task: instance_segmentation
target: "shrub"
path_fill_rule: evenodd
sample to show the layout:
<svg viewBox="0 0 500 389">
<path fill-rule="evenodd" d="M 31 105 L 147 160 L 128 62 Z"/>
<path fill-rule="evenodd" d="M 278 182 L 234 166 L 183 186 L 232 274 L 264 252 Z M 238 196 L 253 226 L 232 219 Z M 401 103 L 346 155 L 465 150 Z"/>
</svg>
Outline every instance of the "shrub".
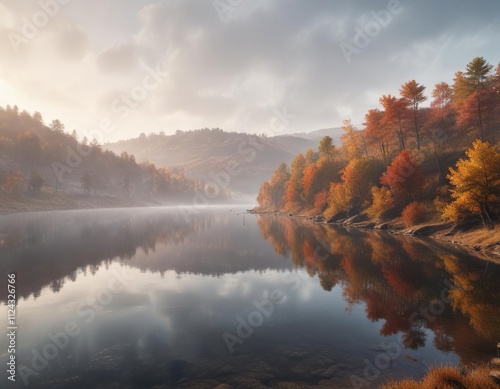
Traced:
<svg viewBox="0 0 500 389">
<path fill-rule="evenodd" d="M 366 212 L 370 218 L 379 219 L 377 218 L 382 218 L 390 211 L 394 208 L 394 199 L 390 190 L 385 187 L 378 188 L 374 185 L 371 189 L 372 197 L 372 205 L 368 208 Z"/>
<path fill-rule="evenodd" d="M 428 212 L 427 207 L 420 203 L 416 202 L 412 202 L 407 206 L 403 209 L 402 214 L 403 221 L 406 227 L 410 227 L 417 224 L 421 223 L 427 220 Z"/>
<path fill-rule="evenodd" d="M 9 193 L 14 195 L 18 195 L 22 192 L 24 184 L 24 176 L 21 171 L 11 171 L 6 174 L 3 183 L 3 187 L 5 191 Z"/>
<path fill-rule="evenodd" d="M 351 197 L 346 187 L 343 183 L 331 183 L 330 188 L 328 194 L 328 207 L 324 214 L 325 218 L 329 219 L 338 214 L 342 212 L 348 211 L 351 207 Z"/>
<path fill-rule="evenodd" d="M 315 213 L 319 214 L 323 212 L 324 211 L 327 204 L 327 198 L 328 196 L 326 190 L 325 192 L 321 192 L 315 195 L 314 208 Z"/>
</svg>

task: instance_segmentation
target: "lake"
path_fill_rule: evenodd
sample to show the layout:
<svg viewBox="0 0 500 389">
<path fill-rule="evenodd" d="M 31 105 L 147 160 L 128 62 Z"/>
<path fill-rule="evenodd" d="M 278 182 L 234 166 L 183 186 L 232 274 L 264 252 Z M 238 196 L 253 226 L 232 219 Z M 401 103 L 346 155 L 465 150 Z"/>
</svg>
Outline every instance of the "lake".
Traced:
<svg viewBox="0 0 500 389">
<path fill-rule="evenodd" d="M 14 214 L 0 217 L 1 320 L 7 334 L 8 274 L 14 274 L 17 305 L 15 312 L 16 383 L 10 383 L 4 370 L 1 387 L 62 388 L 217 388 L 280 388 L 338 388 L 376 387 L 389 379 L 423 376 L 429 366 L 487 361 L 495 356 L 500 332 L 500 266 L 475 258 L 458 248 L 428 240 L 314 223 L 304 219 L 279 216 L 246 214 L 243 208 L 221 206 L 202 208 L 155 208 L 65 211 Z M 8 363 L 9 336 L 1 336 L 0 347 L 1 363 Z"/>
</svg>

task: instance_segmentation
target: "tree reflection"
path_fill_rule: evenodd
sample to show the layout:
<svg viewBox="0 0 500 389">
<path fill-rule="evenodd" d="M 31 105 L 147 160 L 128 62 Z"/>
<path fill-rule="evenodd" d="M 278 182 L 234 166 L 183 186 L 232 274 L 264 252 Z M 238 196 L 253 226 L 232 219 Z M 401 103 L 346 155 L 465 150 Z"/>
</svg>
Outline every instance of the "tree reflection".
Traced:
<svg viewBox="0 0 500 389">
<path fill-rule="evenodd" d="M 295 266 L 305 267 L 310 276 L 316 274 L 324 290 L 330 291 L 337 285 L 341 285 L 347 310 L 351 310 L 354 304 L 365 303 L 366 317 L 372 321 L 384 321 L 380 333 L 386 336 L 401 333 L 403 346 L 415 350 L 426 345 L 426 331 L 431 330 L 434 335 L 433 343 L 436 348 L 444 352 L 456 351 L 465 363 L 490 352 L 500 332 L 500 267 L 472 257 L 459 250 L 430 241 L 391 235 L 383 232 L 365 231 L 309 222 L 295 218 L 276 216 L 263 216 L 258 219 L 262 234 L 282 256 L 290 256 Z M 317 245 L 328 246 L 329 256 L 324 260 L 320 260 L 313 254 Z M 448 292 L 446 280 L 452 280 L 453 288 Z"/>
<path fill-rule="evenodd" d="M 217 215 L 209 213 L 158 212 L 153 210 L 134 211 L 115 210 L 58 212 L 13 215 L 4 219 L 0 225 L 0 229 L 6 236 L 0 250 L 0 272 L 6 276 L 7 272 L 16 272 L 21 280 L 16 286 L 18 298 L 39 297 L 42 289 L 47 286 L 54 292 L 59 292 L 67 280 L 75 281 L 79 272 L 95 275 L 102 266 L 107 266 L 114 261 L 128 261 L 137 257 L 140 250 L 146 254 L 155 252 L 158 245 L 176 245 L 210 227 Z M 171 269 L 175 269 L 176 265 L 163 260 L 154 270 L 164 272 Z M 0 300 L 6 301 L 6 290 L 1 289 Z"/>
</svg>

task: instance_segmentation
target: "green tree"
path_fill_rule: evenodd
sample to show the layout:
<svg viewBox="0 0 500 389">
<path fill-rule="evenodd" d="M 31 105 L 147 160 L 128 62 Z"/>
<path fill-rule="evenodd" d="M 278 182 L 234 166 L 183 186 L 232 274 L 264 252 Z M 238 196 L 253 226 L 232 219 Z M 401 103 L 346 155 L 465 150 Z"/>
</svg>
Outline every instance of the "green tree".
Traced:
<svg viewBox="0 0 500 389">
<path fill-rule="evenodd" d="M 493 67 L 482 57 L 477 57 L 467 64 L 465 74 L 469 88 L 470 93 L 471 93 L 479 89 L 484 89 L 487 85 L 488 78 Z"/>
<path fill-rule="evenodd" d="M 484 112 L 487 106 L 490 102 L 492 93 L 489 89 L 490 74 L 493 67 L 482 57 L 477 57 L 467 64 L 465 73 L 461 82 L 461 94 L 462 102 L 459 113 L 462 118 L 462 122 L 467 122 L 473 114 L 476 116 L 481 140 L 484 141 Z"/>
</svg>

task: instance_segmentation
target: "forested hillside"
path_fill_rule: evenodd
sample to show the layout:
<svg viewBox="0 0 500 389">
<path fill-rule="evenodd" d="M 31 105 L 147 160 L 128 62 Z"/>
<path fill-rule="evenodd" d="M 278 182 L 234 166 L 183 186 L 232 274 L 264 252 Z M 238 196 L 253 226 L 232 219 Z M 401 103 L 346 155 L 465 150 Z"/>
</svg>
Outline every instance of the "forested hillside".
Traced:
<svg viewBox="0 0 500 389">
<path fill-rule="evenodd" d="M 498 147 L 500 139 L 500 64 L 495 68 L 481 56 L 472 60 L 463 71 L 457 71 L 452 83 L 440 82 L 429 92 L 425 86 L 414 80 L 403 83 L 397 95 L 388 94 L 380 97 L 380 107 L 369 110 L 366 114 L 362 129 L 354 128 L 349 119 L 345 121 L 341 147 L 335 147 L 328 136 L 322 139 L 316 151 L 310 149 L 304 154 L 297 155 L 290 166 L 281 163 L 270 180 L 262 184 L 258 197 L 259 209 L 321 214 L 327 219 L 338 220 L 362 213 L 373 219 L 381 220 L 401 216 L 406 225 L 410 226 L 441 217 L 454 222 L 459 222 L 476 217 L 488 228 L 493 228 L 500 215 L 500 152 Z"/>
<path fill-rule="evenodd" d="M 8 203 L 29 203 L 34 200 L 47 201 L 57 199 L 63 202 L 69 198 L 84 198 L 87 204 L 93 199 L 112 198 L 120 199 L 121 203 L 125 203 L 129 200 L 139 200 L 168 203 L 192 200 L 198 194 L 202 196 L 207 194 L 212 202 L 227 198 L 227 191 L 223 188 L 207 187 L 204 182 L 188 179 L 182 170 L 167 169 L 146 163 L 142 164 L 137 163 L 134 156 L 125 152 L 119 155 L 103 150 L 96 140 L 78 139 L 76 131 L 67 132 L 60 120 L 54 120 L 48 125 L 44 124 L 42 115 L 37 112 L 31 114 L 16 107 L 0 107 L 0 197 L 2 201 L 2 209 L 8 209 Z"/>
<path fill-rule="evenodd" d="M 215 176 L 224 176 L 230 190 L 247 194 L 256 194 L 260 183 L 272 173 L 276 165 L 282 162 L 290 163 L 296 154 L 302 152 L 316 144 L 316 140 L 308 139 L 296 136 L 282 135 L 269 137 L 233 132 L 227 132 L 217 128 L 213 129 L 206 128 L 189 131 L 178 131 L 173 135 L 166 135 L 162 133 L 141 134 L 138 138 L 131 139 L 103 145 L 103 147 L 119 154 L 124 151 L 134 154 L 138 162 L 152 162 L 159 166 L 181 168 L 191 177 L 208 181 L 213 181 Z"/>
</svg>

